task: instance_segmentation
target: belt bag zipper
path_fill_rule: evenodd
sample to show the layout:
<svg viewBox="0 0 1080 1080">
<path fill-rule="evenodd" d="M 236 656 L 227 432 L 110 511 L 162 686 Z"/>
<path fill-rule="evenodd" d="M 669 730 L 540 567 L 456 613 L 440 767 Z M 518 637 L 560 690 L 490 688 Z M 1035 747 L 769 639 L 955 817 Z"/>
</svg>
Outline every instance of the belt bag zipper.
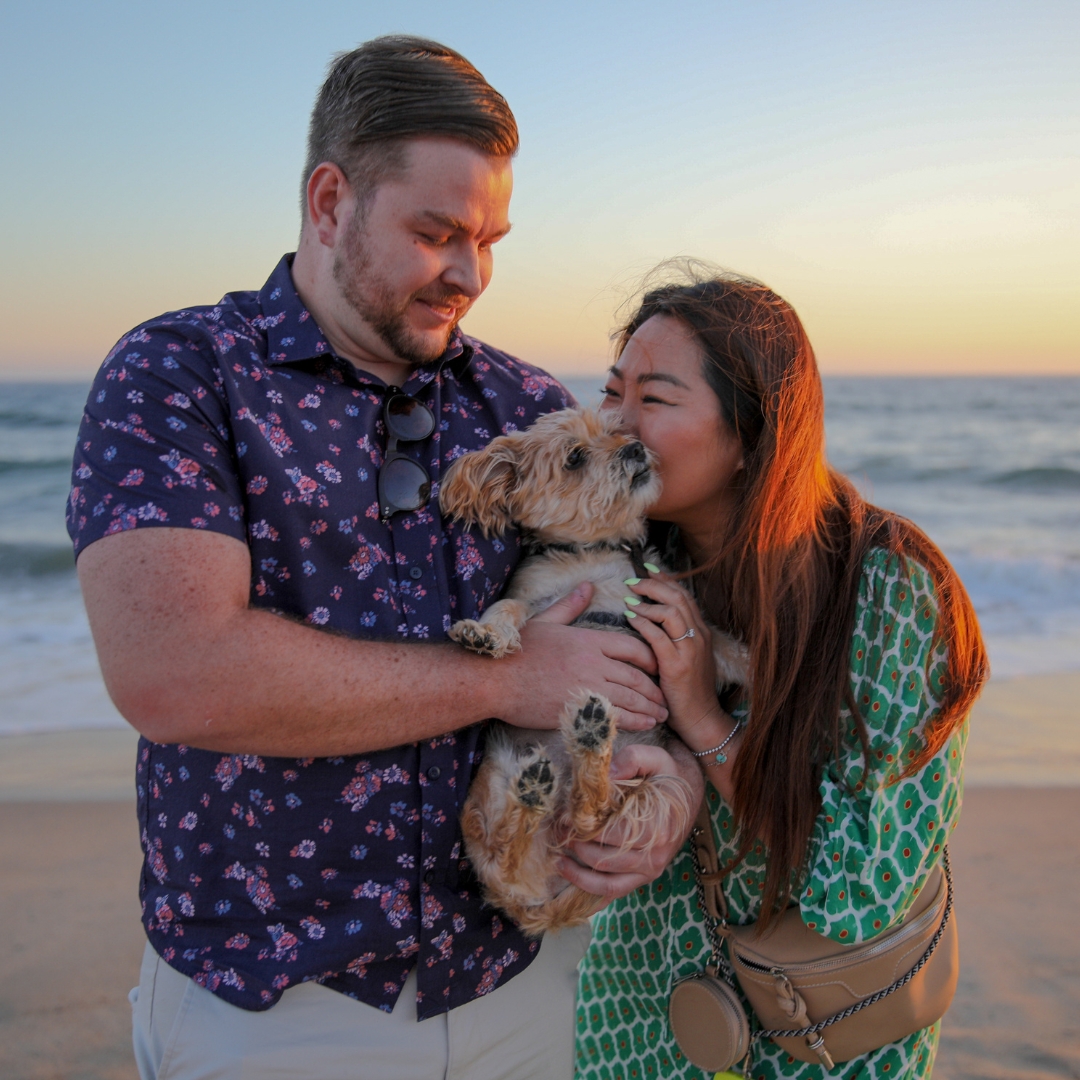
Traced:
<svg viewBox="0 0 1080 1080">
<path fill-rule="evenodd" d="M 926 928 L 939 920 L 946 897 L 938 898 L 914 921 L 888 936 L 887 940 L 853 949 L 847 954 L 816 961 L 809 961 L 783 965 L 750 959 L 735 941 L 731 943 L 734 957 L 739 964 L 759 973 L 775 976 L 779 973 L 795 977 L 845 968 L 857 961 L 878 956 L 892 950 L 924 932 Z"/>
</svg>

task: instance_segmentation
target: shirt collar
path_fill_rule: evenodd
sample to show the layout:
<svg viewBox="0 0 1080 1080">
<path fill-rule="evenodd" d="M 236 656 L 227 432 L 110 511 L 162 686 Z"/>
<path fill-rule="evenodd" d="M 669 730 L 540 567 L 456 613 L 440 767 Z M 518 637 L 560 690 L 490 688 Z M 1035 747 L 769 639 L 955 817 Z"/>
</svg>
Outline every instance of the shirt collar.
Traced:
<svg viewBox="0 0 1080 1080">
<path fill-rule="evenodd" d="M 336 357 L 328 341 L 297 293 L 291 274 L 294 252 L 282 257 L 258 295 L 258 301 L 262 314 L 253 321 L 267 334 L 267 363 L 271 366 L 279 366 L 326 356 L 333 357 L 355 373 L 360 380 L 367 382 L 377 381 L 374 376 L 356 369 L 344 358 Z M 433 380 L 445 364 L 458 376 L 463 375 L 472 359 L 474 347 L 458 327 L 450 335 L 446 350 L 436 363 L 414 369 L 409 381 L 415 380 L 421 386 Z"/>
</svg>

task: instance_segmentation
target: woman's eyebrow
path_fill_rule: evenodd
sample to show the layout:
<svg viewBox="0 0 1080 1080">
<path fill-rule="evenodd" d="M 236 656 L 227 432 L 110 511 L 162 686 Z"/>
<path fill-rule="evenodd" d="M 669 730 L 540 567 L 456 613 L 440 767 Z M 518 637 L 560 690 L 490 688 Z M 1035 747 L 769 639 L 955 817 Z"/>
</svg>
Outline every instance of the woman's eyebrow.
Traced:
<svg viewBox="0 0 1080 1080">
<path fill-rule="evenodd" d="M 676 377 L 670 374 L 653 372 L 643 374 L 638 376 L 635 381 L 639 386 L 651 381 L 655 381 L 667 383 L 688 390 L 690 389 L 687 385 Z M 621 381 L 625 379 L 624 374 L 615 366 L 608 368 L 608 373 Z"/>
<path fill-rule="evenodd" d="M 686 384 L 676 377 L 672 375 L 664 373 L 646 373 L 639 376 L 636 380 L 639 386 L 649 382 L 660 382 L 665 383 L 689 390 L 690 389 Z"/>
</svg>

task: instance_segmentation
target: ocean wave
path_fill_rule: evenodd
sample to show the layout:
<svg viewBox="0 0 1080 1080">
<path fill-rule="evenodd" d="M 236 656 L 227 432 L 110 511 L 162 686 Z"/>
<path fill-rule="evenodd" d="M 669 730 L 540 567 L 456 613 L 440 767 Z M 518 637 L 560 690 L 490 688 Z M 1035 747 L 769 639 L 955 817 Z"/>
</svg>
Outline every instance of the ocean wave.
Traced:
<svg viewBox="0 0 1080 1080">
<path fill-rule="evenodd" d="M 28 472 L 55 469 L 67 472 L 71 470 L 72 466 L 71 456 L 62 458 L 16 459 L 0 459 L 0 474 Z"/>
<path fill-rule="evenodd" d="M 1027 491 L 1044 491 L 1049 492 L 1064 491 L 1073 492 L 1080 491 L 1080 471 L 1063 467 L 1036 467 L 1007 472 L 991 478 L 985 482 L 997 486 Z"/>
<path fill-rule="evenodd" d="M 989 473 L 983 468 L 965 462 L 952 465 L 930 466 L 899 457 L 874 456 L 861 460 L 857 464 L 837 463 L 837 467 L 857 483 L 864 481 L 881 484 L 925 484 L 946 483 L 977 484 L 1017 493 L 1072 493 L 1080 490 L 1080 470 L 1064 466 L 1044 465 L 1014 469 L 998 473 Z"/>
<path fill-rule="evenodd" d="M 6 427 L 10 428 L 23 429 L 61 428 L 70 429 L 78 426 L 79 416 L 63 415 L 48 415 L 38 411 L 16 408 L 14 409 L 0 409 L 0 428 Z"/>
<path fill-rule="evenodd" d="M 74 556 L 70 546 L 49 544 L 22 544 L 0 543 L 0 579 L 38 578 L 71 572 L 74 568 Z"/>
<path fill-rule="evenodd" d="M 1062 616 L 1080 629 L 1080 560 L 1056 557 L 1044 558 L 1011 558 L 953 551 L 947 551 L 950 560 L 960 576 L 985 627 L 992 627 L 996 633 L 1053 634 Z"/>
<path fill-rule="evenodd" d="M 967 482 L 978 481 L 980 471 L 968 464 L 948 466 L 928 466 L 914 463 L 907 459 L 875 456 L 860 461 L 852 466 L 842 462 L 833 462 L 834 465 L 856 482 L 867 480 L 878 483 L 907 483 L 957 480 Z"/>
</svg>

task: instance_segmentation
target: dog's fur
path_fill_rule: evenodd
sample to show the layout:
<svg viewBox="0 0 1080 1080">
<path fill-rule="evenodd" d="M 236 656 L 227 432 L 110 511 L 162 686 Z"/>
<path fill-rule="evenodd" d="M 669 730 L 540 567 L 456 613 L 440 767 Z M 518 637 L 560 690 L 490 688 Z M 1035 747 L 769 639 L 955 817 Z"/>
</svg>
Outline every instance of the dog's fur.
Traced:
<svg viewBox="0 0 1080 1080">
<path fill-rule="evenodd" d="M 628 544 L 645 540 L 645 509 L 655 501 L 661 487 L 649 453 L 639 441 L 619 429 L 615 414 L 590 410 L 566 410 L 542 417 L 527 430 L 495 438 L 486 448 L 460 458 L 445 477 L 439 497 L 443 511 L 492 534 L 517 523 L 534 552 L 521 562 L 503 599 L 490 606 L 479 620 L 458 621 L 449 636 L 471 650 L 499 658 L 520 648 L 519 631 L 526 621 L 587 580 L 595 586 L 590 606 L 575 624 L 632 633 L 625 616 L 626 579 L 635 575 Z M 662 745 L 671 738 L 662 725 L 645 732 L 617 731 L 610 702 L 584 690 L 568 701 L 558 730 L 541 731 L 496 724 L 489 733 L 484 759 L 473 782 L 461 817 L 466 850 L 490 902 L 507 913 L 530 935 L 584 922 L 604 901 L 569 884 L 555 872 L 555 861 L 572 840 L 596 840 L 616 818 L 624 825 L 624 846 L 640 847 L 649 837 L 687 828 L 696 810 L 689 785 L 678 776 L 656 775 L 643 780 L 613 782 L 608 771 L 613 753 L 628 742 Z M 719 684 L 746 681 L 744 647 L 713 630 Z M 658 553 L 649 550 L 644 557 L 658 564 Z"/>
</svg>

